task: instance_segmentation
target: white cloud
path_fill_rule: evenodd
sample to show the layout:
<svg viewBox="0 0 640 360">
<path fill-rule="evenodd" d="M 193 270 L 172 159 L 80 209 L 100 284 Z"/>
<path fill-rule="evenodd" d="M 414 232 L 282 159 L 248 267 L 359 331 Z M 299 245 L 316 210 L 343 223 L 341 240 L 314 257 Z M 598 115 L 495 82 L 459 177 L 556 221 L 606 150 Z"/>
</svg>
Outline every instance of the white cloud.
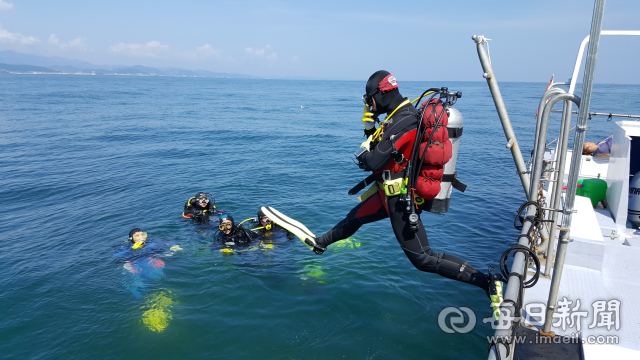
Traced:
<svg viewBox="0 0 640 360">
<path fill-rule="evenodd" d="M 11 3 L 4 2 L 3 0 L 0 0 L 0 11 L 4 10 L 8 10 L 12 8 L 13 8 L 13 4 Z"/>
<path fill-rule="evenodd" d="M 47 42 L 52 45 L 57 47 L 62 50 L 75 50 L 86 51 L 87 47 L 86 38 L 80 37 L 73 39 L 65 43 L 61 43 L 57 37 L 53 34 L 51 34 Z"/>
<path fill-rule="evenodd" d="M 19 33 L 12 33 L 0 27 L 0 43 L 17 43 L 26 45 L 35 44 L 41 41 L 32 36 L 26 36 Z"/>
<path fill-rule="evenodd" d="M 181 54 L 182 57 L 192 59 L 218 58 L 220 57 L 220 52 L 212 47 L 211 45 L 207 44 L 190 51 L 186 51 Z"/>
<path fill-rule="evenodd" d="M 248 46 L 245 50 L 247 53 L 260 58 L 265 58 L 269 60 L 276 60 L 277 58 L 277 54 L 274 50 L 272 46 L 268 45 L 261 49 L 256 49 L 249 47 Z"/>
<path fill-rule="evenodd" d="M 121 43 L 111 46 L 109 50 L 113 52 L 121 53 L 129 56 L 138 57 L 157 57 L 161 54 L 165 53 L 170 47 L 167 45 L 163 45 L 156 41 L 151 41 L 145 44 L 129 44 Z"/>
</svg>

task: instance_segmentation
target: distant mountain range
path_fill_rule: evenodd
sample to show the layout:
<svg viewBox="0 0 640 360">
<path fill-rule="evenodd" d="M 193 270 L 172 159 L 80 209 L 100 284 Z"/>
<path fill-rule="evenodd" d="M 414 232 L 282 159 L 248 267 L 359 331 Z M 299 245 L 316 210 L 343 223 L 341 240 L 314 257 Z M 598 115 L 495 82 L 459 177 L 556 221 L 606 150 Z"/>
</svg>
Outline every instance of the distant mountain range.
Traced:
<svg viewBox="0 0 640 360">
<path fill-rule="evenodd" d="M 243 74 L 221 73 L 202 70 L 189 70 L 177 68 L 156 68 L 137 65 L 131 66 L 98 65 L 82 61 L 57 57 L 48 57 L 36 55 L 19 53 L 14 51 L 6 50 L 0 52 L 0 74 L 5 73 L 40 73 L 73 74 L 116 75 L 159 76 L 194 77 L 233 78 L 259 78 L 257 77 Z"/>
</svg>

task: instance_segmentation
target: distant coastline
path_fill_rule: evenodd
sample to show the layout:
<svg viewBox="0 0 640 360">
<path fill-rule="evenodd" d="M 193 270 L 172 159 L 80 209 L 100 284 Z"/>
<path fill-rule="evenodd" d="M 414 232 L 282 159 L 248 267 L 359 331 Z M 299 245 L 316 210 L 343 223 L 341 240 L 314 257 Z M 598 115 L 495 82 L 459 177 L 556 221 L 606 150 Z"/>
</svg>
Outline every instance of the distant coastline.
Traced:
<svg viewBox="0 0 640 360">
<path fill-rule="evenodd" d="M 260 79 L 257 77 L 247 77 L 225 76 L 184 75 L 173 75 L 136 73 L 97 73 L 92 71 L 91 73 L 85 72 L 67 72 L 55 71 L 55 70 L 47 72 L 48 71 L 11 71 L 3 69 L 0 69 L 0 76 L 3 75 L 69 75 L 92 76 L 134 76 L 157 77 L 180 77 L 203 78 L 247 78 Z"/>
<path fill-rule="evenodd" d="M 5 51 L 0 51 L 0 75 L 5 74 L 34 75 L 108 75 L 131 76 L 155 76 L 180 77 L 236 78 L 260 79 L 260 77 L 243 74 L 225 73 L 214 72 L 206 70 L 190 70 L 172 67 L 166 68 L 157 68 L 138 65 L 131 66 L 115 65 L 98 65 L 82 61 L 57 57 L 48 57 L 30 54 L 19 53 L 14 51 L 7 50 Z"/>
</svg>

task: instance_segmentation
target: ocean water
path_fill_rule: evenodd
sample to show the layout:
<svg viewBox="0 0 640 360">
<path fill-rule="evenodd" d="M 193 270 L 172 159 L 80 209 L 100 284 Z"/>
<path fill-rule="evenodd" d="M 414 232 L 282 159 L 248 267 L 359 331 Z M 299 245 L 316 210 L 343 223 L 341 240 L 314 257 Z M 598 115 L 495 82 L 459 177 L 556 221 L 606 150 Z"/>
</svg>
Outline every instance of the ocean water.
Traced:
<svg viewBox="0 0 640 360">
<path fill-rule="evenodd" d="M 218 206 L 240 220 L 255 216 L 260 206 L 269 205 L 298 220 L 318 235 L 332 228 L 358 201 L 346 192 L 366 175 L 349 158 L 363 140 L 361 119 L 364 82 L 93 76 L 1 75 L 0 86 L 0 357 L 4 359 L 138 359 L 142 358 L 273 359 L 484 359 L 492 328 L 481 320 L 492 313 L 483 290 L 414 269 L 399 247 L 387 220 L 363 226 L 350 240 L 330 247 L 323 256 L 317 256 L 297 240 L 277 240 L 274 245 L 228 255 L 212 247 L 214 229 L 194 225 L 180 218 L 184 202 L 200 190 L 213 193 Z M 465 193 L 454 192 L 449 214 L 422 214 L 433 250 L 457 255 L 482 271 L 496 265 L 502 252 L 516 241 L 518 233 L 512 226 L 515 211 L 525 199 L 487 85 L 483 82 L 399 82 L 403 94 L 414 99 L 426 88 L 445 86 L 464 94 L 456 106 L 465 118 L 457 169 L 460 179 L 469 186 Z M 141 299 L 130 292 L 130 274 L 113 254 L 133 227 L 142 227 L 152 239 L 179 244 L 182 250 L 161 258 L 165 265 L 159 278 L 146 280 Z M 532 148 L 535 112 L 546 83 L 501 83 L 501 89 L 526 160 Z M 591 111 L 640 114 L 639 85 L 596 85 Z M 438 312 L 449 306 L 471 308 L 478 317 L 474 331 L 464 334 L 447 334 L 438 327 Z M 597 142 L 612 133 L 606 118 L 593 118 L 586 140 Z M 559 128 L 558 115 L 552 127 Z"/>
</svg>

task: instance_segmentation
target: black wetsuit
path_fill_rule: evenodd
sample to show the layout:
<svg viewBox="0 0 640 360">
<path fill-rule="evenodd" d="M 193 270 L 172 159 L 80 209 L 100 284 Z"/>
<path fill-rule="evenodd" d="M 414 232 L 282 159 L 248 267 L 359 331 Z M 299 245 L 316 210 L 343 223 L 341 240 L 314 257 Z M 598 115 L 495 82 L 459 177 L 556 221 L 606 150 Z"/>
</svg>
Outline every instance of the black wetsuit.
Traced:
<svg viewBox="0 0 640 360">
<path fill-rule="evenodd" d="M 212 202 L 208 202 L 204 208 L 200 206 L 196 199 L 191 197 L 185 205 L 183 215 L 185 218 L 189 218 L 193 219 L 196 223 L 205 223 L 209 221 L 212 215 L 216 214 L 216 209 Z"/>
<path fill-rule="evenodd" d="M 316 239 L 316 243 L 324 248 L 333 243 L 350 237 L 364 224 L 389 218 L 395 235 L 401 247 L 414 266 L 421 271 L 435 273 L 448 278 L 472 284 L 487 290 L 488 284 L 487 277 L 464 261 L 454 256 L 435 252 L 430 248 L 425 229 L 421 220 L 418 220 L 418 231 L 414 233 L 411 229 L 404 203 L 400 202 L 400 196 L 387 197 L 381 185 L 380 190 L 372 196 L 368 198 L 352 209 L 346 217 L 327 233 Z M 365 169 L 380 173 L 383 169 L 395 172 L 399 172 L 404 168 L 394 161 L 394 144 L 404 143 L 403 147 L 396 149 L 409 160 L 415 132 L 419 118 L 418 110 L 409 104 L 397 110 L 385 129 L 383 137 L 373 150 L 364 154 L 361 159 Z M 403 101 L 397 101 L 390 109 L 394 109 Z"/>
<path fill-rule="evenodd" d="M 265 229 L 259 221 L 250 221 L 251 226 L 246 227 L 252 229 L 251 231 L 254 235 L 262 240 L 268 239 L 279 238 L 283 235 L 285 235 L 281 237 L 286 237 L 286 239 L 292 239 L 296 237 L 291 233 L 277 224 L 271 223 L 271 229 L 269 230 Z"/>
<path fill-rule="evenodd" d="M 221 231 L 218 231 L 215 237 L 218 241 L 222 242 L 226 245 L 245 244 L 251 243 L 257 235 L 246 229 L 241 225 L 234 225 L 229 234 L 226 234 Z"/>
</svg>

